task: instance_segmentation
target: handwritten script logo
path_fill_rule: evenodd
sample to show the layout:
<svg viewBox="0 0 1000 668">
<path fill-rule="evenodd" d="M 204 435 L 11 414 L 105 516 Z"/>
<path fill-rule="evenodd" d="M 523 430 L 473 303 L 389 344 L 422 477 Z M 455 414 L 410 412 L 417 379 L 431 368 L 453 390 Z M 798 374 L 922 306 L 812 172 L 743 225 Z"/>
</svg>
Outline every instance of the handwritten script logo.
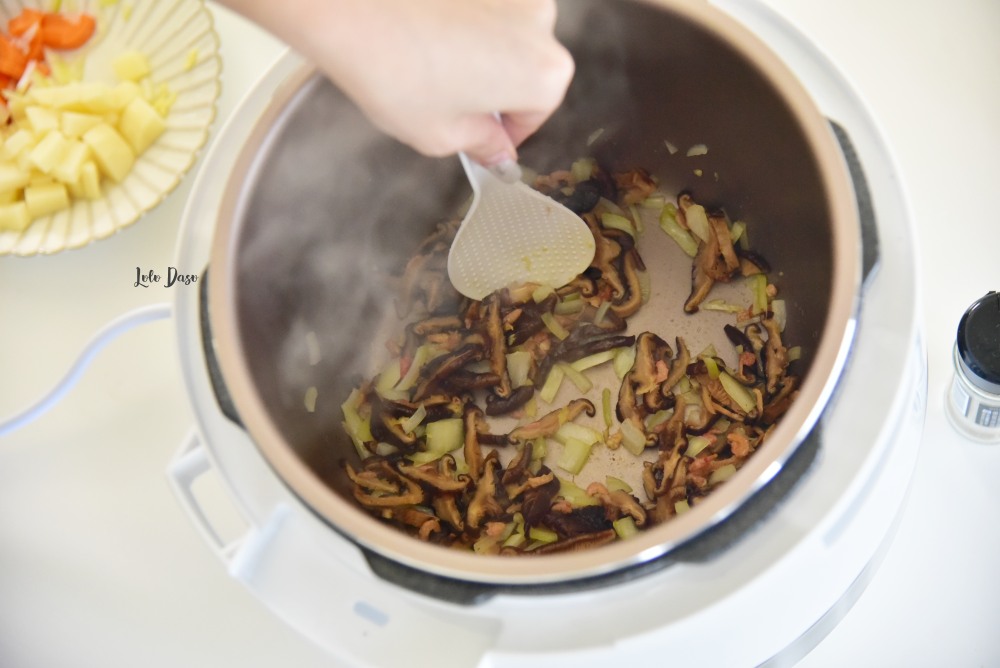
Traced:
<svg viewBox="0 0 1000 668">
<path fill-rule="evenodd" d="M 146 288 L 150 287 L 155 283 L 159 283 L 164 287 L 169 288 L 178 283 L 185 285 L 189 285 L 198 281 L 198 274 L 183 274 L 173 267 L 168 267 L 166 273 L 166 281 L 161 283 L 161 275 L 150 269 L 143 273 L 143 270 L 137 266 L 136 269 L 136 279 L 133 286 Z"/>
</svg>

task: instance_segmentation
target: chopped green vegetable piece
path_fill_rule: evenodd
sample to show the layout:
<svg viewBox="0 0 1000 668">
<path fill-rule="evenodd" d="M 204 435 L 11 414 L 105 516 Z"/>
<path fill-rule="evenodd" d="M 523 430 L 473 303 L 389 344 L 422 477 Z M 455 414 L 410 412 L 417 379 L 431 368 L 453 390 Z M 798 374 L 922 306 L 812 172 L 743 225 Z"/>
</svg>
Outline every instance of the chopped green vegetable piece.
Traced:
<svg viewBox="0 0 1000 668">
<path fill-rule="evenodd" d="M 564 300 L 557 302 L 552 311 L 557 315 L 572 315 L 580 312 L 585 308 L 586 304 L 582 299 L 575 299 L 571 300 Z"/>
<path fill-rule="evenodd" d="M 674 507 L 675 513 L 678 515 L 682 514 L 690 510 L 690 506 L 687 500 L 682 500 L 675 502 Z"/>
<path fill-rule="evenodd" d="M 633 491 L 631 486 L 619 478 L 611 476 L 606 476 L 606 480 L 605 485 L 609 491 L 614 491 L 618 490 L 630 493 Z"/>
<path fill-rule="evenodd" d="M 551 369 L 547 378 L 541 389 L 538 393 L 539 398 L 543 401 L 550 404 L 552 403 L 561 386 L 565 373 L 564 369 L 561 366 L 557 365 Z"/>
<path fill-rule="evenodd" d="M 531 441 L 532 443 L 532 460 L 534 461 L 543 459 L 547 453 L 547 440 L 543 437 L 537 437 Z"/>
<path fill-rule="evenodd" d="M 735 244 L 741 239 L 746 229 L 746 224 L 741 221 L 735 221 L 730 228 L 730 238 L 732 243 Z"/>
<path fill-rule="evenodd" d="M 604 228 L 618 230 L 626 233 L 635 239 L 636 235 L 636 231 L 631 221 L 625 216 L 610 212 L 601 213 L 601 223 Z"/>
<path fill-rule="evenodd" d="M 602 391 L 602 408 L 604 421 L 606 430 L 610 430 L 613 425 L 613 418 L 611 398 L 611 389 L 606 387 Z"/>
<path fill-rule="evenodd" d="M 568 438 L 564 440 L 562 452 L 557 462 L 559 467 L 575 475 L 581 471 L 591 453 L 593 444 L 573 438 Z"/>
<path fill-rule="evenodd" d="M 649 416 L 648 415 L 644 421 L 647 431 L 652 431 L 657 426 L 669 420 L 673 413 L 673 409 L 668 409 L 664 410 L 660 410 Z"/>
<path fill-rule="evenodd" d="M 515 388 L 533 384 L 529 376 L 532 364 L 532 357 L 530 353 L 526 351 L 515 351 L 506 354 L 507 366 L 507 370 L 512 387 Z"/>
<path fill-rule="evenodd" d="M 426 427 L 426 451 L 414 455 L 413 460 L 417 461 L 418 456 L 423 460 L 425 456 L 431 458 L 424 461 L 433 461 L 447 453 L 461 448 L 464 444 L 464 427 L 462 418 L 449 418 L 428 423 Z"/>
<path fill-rule="evenodd" d="M 720 373 L 720 369 L 715 357 L 707 356 L 702 358 L 701 358 L 705 365 L 710 378 L 714 379 L 719 377 Z"/>
<path fill-rule="evenodd" d="M 370 427 L 370 418 L 361 416 L 359 409 L 363 401 L 363 396 L 359 390 L 355 388 L 341 406 L 344 417 L 344 428 L 354 443 L 359 455 L 363 459 L 371 454 L 364 448 L 364 444 L 374 440 Z"/>
<path fill-rule="evenodd" d="M 596 166 L 596 161 L 592 158 L 580 158 L 571 164 L 570 172 L 577 183 L 590 179 Z"/>
<path fill-rule="evenodd" d="M 602 301 L 596 310 L 593 320 L 594 324 L 600 325 L 603 321 L 612 304 L 610 301 Z"/>
<path fill-rule="evenodd" d="M 651 195 L 639 204 L 644 208 L 652 209 L 658 211 L 662 211 L 663 208 L 667 203 L 665 196 L 661 195 Z"/>
<path fill-rule="evenodd" d="M 748 414 L 754 414 L 757 407 L 757 400 L 755 395 L 746 387 L 726 372 L 722 371 L 719 375 L 719 379 L 726 393 L 739 405 L 742 410 Z"/>
<path fill-rule="evenodd" d="M 567 422 L 562 424 L 556 432 L 555 439 L 561 443 L 565 444 L 568 440 L 576 440 L 584 442 L 591 445 L 602 440 L 602 434 L 598 431 L 589 427 L 572 422 Z"/>
<path fill-rule="evenodd" d="M 552 313 L 546 312 L 541 315 L 542 321 L 550 332 L 559 339 L 563 340 L 568 337 L 569 333 L 556 319 Z"/>
<path fill-rule="evenodd" d="M 432 352 L 429 345 L 421 345 L 415 350 L 413 359 L 406 373 L 394 388 L 401 391 L 407 391 L 411 389 L 416 385 L 421 369 L 432 357 Z"/>
<path fill-rule="evenodd" d="M 698 242 L 688 231 L 681 227 L 676 218 L 676 208 L 670 205 L 664 207 L 659 219 L 659 225 L 680 247 L 688 256 L 693 257 L 697 256 L 698 246 Z"/>
<path fill-rule="evenodd" d="M 626 421 L 621 424 L 622 444 L 629 452 L 636 456 L 641 456 L 647 445 L 646 435 L 637 427 L 632 422 Z"/>
<path fill-rule="evenodd" d="M 768 299 L 766 290 L 767 286 L 767 277 L 763 274 L 756 274 L 745 278 L 753 296 L 753 303 L 752 314 L 757 315 L 764 313 L 768 310 Z"/>
<path fill-rule="evenodd" d="M 532 292 L 532 300 L 536 303 L 541 303 L 549 296 L 555 292 L 553 287 L 546 285 L 541 285 Z"/>
<path fill-rule="evenodd" d="M 635 230 L 638 235 L 642 235 L 644 230 L 644 225 L 641 214 L 636 204 L 630 204 L 628 207 L 630 215 L 631 215 Z"/>
<path fill-rule="evenodd" d="M 786 302 L 782 299 L 773 299 L 770 304 L 774 319 L 778 326 L 779 330 L 783 332 L 787 323 L 787 311 Z"/>
<path fill-rule="evenodd" d="M 694 235 L 702 241 L 707 242 L 711 237 L 711 232 L 706 211 L 702 205 L 692 203 L 684 212 L 688 228 Z"/>
<path fill-rule="evenodd" d="M 315 407 L 318 396 L 318 389 L 314 386 L 310 386 L 306 391 L 304 397 L 304 405 L 308 413 L 315 413 Z"/>
<path fill-rule="evenodd" d="M 625 516 L 613 521 L 613 527 L 620 540 L 625 540 L 640 533 L 632 516 Z"/>
<path fill-rule="evenodd" d="M 635 346 L 630 346 L 616 349 L 615 357 L 613 359 L 613 366 L 616 376 L 619 380 L 623 380 L 625 376 L 632 368 L 634 364 L 636 355 L 636 350 Z"/>
<path fill-rule="evenodd" d="M 593 388 L 593 383 L 582 372 L 578 371 L 569 364 L 560 361 L 556 366 L 561 367 L 566 376 L 577 388 L 581 393 L 585 394 Z"/>
<path fill-rule="evenodd" d="M 411 434 L 423 421 L 427 415 L 427 411 L 424 404 L 420 403 L 418 407 L 410 417 L 401 420 L 400 425 L 404 433 Z"/>
<path fill-rule="evenodd" d="M 376 381 L 375 388 L 376 392 L 384 398 L 397 400 L 409 397 L 406 392 L 396 388 L 401 379 L 400 363 L 398 358 L 394 358 L 388 362 Z"/>
<path fill-rule="evenodd" d="M 734 464 L 727 464 L 712 472 L 709 478 L 709 484 L 714 485 L 725 481 L 732 477 L 737 470 Z"/>
<path fill-rule="evenodd" d="M 575 507 L 579 507 L 597 505 L 600 503 L 597 499 L 586 493 L 584 489 L 580 487 L 573 482 L 557 476 L 560 486 L 558 495 Z"/>
<path fill-rule="evenodd" d="M 695 457 L 703 450 L 715 442 L 711 439 L 701 435 L 693 435 L 688 438 L 687 447 L 684 454 L 689 457 Z"/>
<path fill-rule="evenodd" d="M 559 537 L 556 532 L 542 527 L 534 526 L 529 529 L 528 537 L 533 540 L 543 543 L 551 543 L 557 541 Z"/>
<path fill-rule="evenodd" d="M 574 361 L 569 365 L 574 369 L 581 372 L 609 361 L 613 360 L 618 349 L 612 349 L 587 356 Z"/>
<path fill-rule="evenodd" d="M 738 313 L 744 310 L 744 308 L 738 305 L 729 303 L 719 299 L 714 299 L 703 302 L 699 307 L 705 310 L 732 313 Z"/>
</svg>

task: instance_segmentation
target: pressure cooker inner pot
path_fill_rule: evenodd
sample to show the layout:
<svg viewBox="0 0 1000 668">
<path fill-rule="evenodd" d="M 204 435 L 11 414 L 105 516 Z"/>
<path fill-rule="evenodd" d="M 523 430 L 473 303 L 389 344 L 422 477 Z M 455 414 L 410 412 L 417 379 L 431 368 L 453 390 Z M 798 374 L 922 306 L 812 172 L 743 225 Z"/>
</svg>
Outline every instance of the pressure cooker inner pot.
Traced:
<svg viewBox="0 0 1000 668">
<path fill-rule="evenodd" d="M 234 215 L 220 227 L 225 267 L 211 269 L 225 290 L 213 294 L 212 315 L 232 309 L 236 362 L 247 376 L 226 375 L 237 399 L 237 410 L 269 460 L 292 490 L 333 527 L 376 550 L 386 530 L 353 505 L 343 461 L 358 462 L 353 443 L 344 432 L 341 404 L 362 377 L 371 377 L 386 354 L 386 322 L 392 321 L 403 267 L 435 225 L 455 216 L 472 193 L 457 160 L 426 158 L 380 133 L 334 86 L 314 74 L 283 99 L 248 152 L 247 168 L 234 174 L 228 186 Z M 559 37 L 575 57 L 577 72 L 562 109 L 520 150 L 522 164 L 541 173 L 566 168 L 579 157 L 594 157 L 608 172 L 643 167 L 658 180 L 664 192 L 690 191 L 708 209 L 723 208 L 732 220 L 745 221 L 753 246 L 776 269 L 770 277 L 789 306 L 785 340 L 803 349 L 797 371 L 808 381 L 823 336 L 843 338 L 843 330 L 829 332 L 829 308 L 838 271 L 834 237 L 837 232 L 827 175 L 807 132 L 772 77 L 731 40 L 731 34 L 668 7 L 650 3 L 575 0 L 560 4 Z M 690 289 L 690 258 L 666 252 L 642 257 L 648 266 L 676 263 L 676 299 L 656 312 L 661 336 L 672 342 L 675 328 L 687 327 L 681 306 Z M 701 155 L 686 154 L 697 144 L 708 149 Z M 406 549 L 388 551 L 406 561 Z M 691 341 L 693 350 L 709 341 Z"/>
</svg>

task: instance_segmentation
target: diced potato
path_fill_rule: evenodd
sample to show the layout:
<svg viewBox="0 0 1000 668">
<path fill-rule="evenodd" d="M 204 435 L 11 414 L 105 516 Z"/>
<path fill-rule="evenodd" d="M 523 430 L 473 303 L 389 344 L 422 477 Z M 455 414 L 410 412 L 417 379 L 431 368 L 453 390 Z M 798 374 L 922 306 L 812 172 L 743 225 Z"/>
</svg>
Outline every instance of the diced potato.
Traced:
<svg viewBox="0 0 1000 668">
<path fill-rule="evenodd" d="M 122 113 L 118 126 L 118 130 L 130 145 L 136 154 L 140 154 L 148 148 L 166 129 L 166 125 L 163 119 L 155 109 L 140 96 L 131 101 Z"/>
<path fill-rule="evenodd" d="M 36 142 L 36 137 L 30 130 L 23 128 L 17 130 L 6 139 L 4 143 L 4 154 L 9 159 L 14 159 L 34 146 Z"/>
<path fill-rule="evenodd" d="M 134 50 L 130 50 L 122 53 L 113 60 L 112 66 L 117 78 L 123 81 L 130 81 L 137 82 L 150 74 L 150 68 L 149 63 L 145 55 L 140 52 Z"/>
<path fill-rule="evenodd" d="M 98 124 L 102 121 L 102 117 L 98 115 L 71 111 L 63 111 L 60 115 L 60 128 L 63 134 L 69 138 L 79 138 L 88 130 Z"/>
<path fill-rule="evenodd" d="M 135 98 L 141 96 L 141 90 L 136 83 L 129 81 L 123 81 L 104 93 L 101 97 L 87 101 L 88 110 L 94 113 L 114 113 L 119 112 L 123 109 Z"/>
<path fill-rule="evenodd" d="M 88 160 L 81 165 L 80 177 L 78 182 L 81 194 L 83 198 L 91 200 L 99 200 L 102 196 L 99 171 L 93 160 Z"/>
<path fill-rule="evenodd" d="M 24 200 L 29 217 L 33 219 L 41 217 L 69 207 L 70 203 L 69 194 L 65 185 L 58 183 L 50 183 L 45 185 L 31 186 L 24 189 Z"/>
<path fill-rule="evenodd" d="M 39 105 L 53 109 L 74 109 L 78 111 L 87 111 L 79 107 L 86 105 L 87 101 L 98 98 L 107 91 L 108 87 L 104 84 L 80 82 L 71 82 L 66 85 L 34 88 L 29 90 L 28 99 Z"/>
<path fill-rule="evenodd" d="M 47 132 L 58 129 L 60 124 L 58 112 L 53 109 L 34 105 L 25 107 L 25 117 L 31 128 L 36 134 L 41 135 Z"/>
<path fill-rule="evenodd" d="M 0 229 L 11 230 L 17 232 L 22 231 L 28 227 L 32 220 L 24 200 L 12 203 L 0 205 Z"/>
<path fill-rule="evenodd" d="M 68 148 L 67 140 L 58 129 L 45 134 L 29 154 L 29 161 L 34 167 L 44 174 L 49 174 L 63 159 Z"/>
<path fill-rule="evenodd" d="M 63 158 L 60 163 L 52 169 L 52 176 L 59 181 L 65 184 L 71 184 L 79 181 L 82 166 L 90 157 L 90 150 L 88 146 L 80 141 L 71 139 L 66 141 L 66 148 Z"/>
<path fill-rule="evenodd" d="M 0 164 L 0 192 L 16 191 L 26 186 L 29 180 L 29 174 L 18 168 L 14 163 L 5 162 Z"/>
<path fill-rule="evenodd" d="M 91 150 L 97 165 L 101 172 L 116 182 L 120 182 L 126 177 L 134 162 L 135 156 L 130 146 L 116 129 L 105 123 L 100 123 L 83 134 L 82 140 Z"/>
</svg>

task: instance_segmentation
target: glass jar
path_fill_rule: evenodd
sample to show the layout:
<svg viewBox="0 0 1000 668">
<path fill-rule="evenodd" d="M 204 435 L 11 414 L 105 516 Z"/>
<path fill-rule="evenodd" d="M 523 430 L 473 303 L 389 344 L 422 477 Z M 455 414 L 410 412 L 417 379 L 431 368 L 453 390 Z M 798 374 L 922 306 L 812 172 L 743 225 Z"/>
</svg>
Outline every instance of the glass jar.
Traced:
<svg viewBox="0 0 1000 668">
<path fill-rule="evenodd" d="M 946 413 L 956 429 L 968 438 L 987 443 L 1000 442 L 1000 293 L 991 291 L 971 305 L 961 318 L 953 351 L 955 372 L 947 399 Z"/>
</svg>

